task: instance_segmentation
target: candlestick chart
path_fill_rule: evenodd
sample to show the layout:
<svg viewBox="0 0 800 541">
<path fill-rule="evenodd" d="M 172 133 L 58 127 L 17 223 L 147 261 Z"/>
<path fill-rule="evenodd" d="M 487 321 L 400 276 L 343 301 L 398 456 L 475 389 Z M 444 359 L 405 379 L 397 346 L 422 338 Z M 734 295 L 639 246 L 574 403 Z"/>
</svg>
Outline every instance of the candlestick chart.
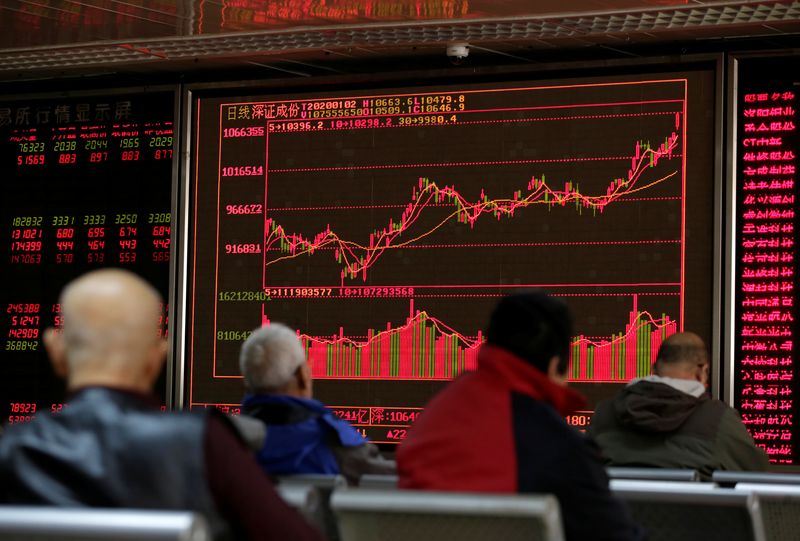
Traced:
<svg viewBox="0 0 800 541">
<path fill-rule="evenodd" d="M 678 144 L 678 134 L 674 131 L 656 148 L 650 148 L 649 143 L 637 141 L 627 176 L 613 179 L 602 195 L 583 195 L 578 186 L 566 181 L 562 191 L 550 187 L 544 178 L 531 177 L 524 190 L 516 190 L 509 199 L 490 199 L 482 188 L 479 199 L 471 203 L 453 186 L 439 186 L 428 178 L 421 178 L 412 191 L 411 199 L 396 222 L 391 219 L 383 229 L 370 232 L 368 245 L 362 245 L 356 241 L 343 239 L 327 225 L 325 230 L 308 239 L 297 233 L 288 234 L 272 217 L 266 220 L 268 231 L 265 253 L 276 248 L 283 254 L 275 259 L 265 260 L 265 267 L 325 248 L 333 247 L 335 260 L 344 267 L 339 275 L 342 281 L 359 276 L 366 282 L 368 270 L 387 249 L 395 249 L 410 246 L 428 236 L 451 220 L 473 227 L 482 214 L 497 218 L 513 218 L 515 211 L 533 205 L 562 206 L 573 205 L 579 213 L 586 209 L 594 213 L 601 212 L 609 204 L 619 199 L 648 189 L 676 176 L 678 172 L 673 170 L 662 177 L 643 184 L 639 182 L 647 168 L 655 168 L 661 158 L 671 159 Z M 409 239 L 403 238 L 430 204 L 441 206 L 450 203 L 452 211 L 433 228 Z M 676 130 L 680 128 L 680 113 L 675 113 Z"/>
<path fill-rule="evenodd" d="M 393 408 L 408 417 L 447 382 L 479 366 L 483 332 L 491 309 L 502 295 L 539 287 L 567 301 L 576 316 L 567 376 L 575 385 L 610 385 L 648 374 L 661 341 L 683 328 L 686 317 L 687 259 L 687 170 L 691 165 L 688 135 L 707 133 L 689 118 L 687 77 L 590 82 L 399 89 L 377 92 L 200 99 L 198 119 L 195 207 L 190 406 L 233 403 L 241 388 L 236 351 L 253 328 L 280 320 L 295 329 L 308 357 L 318 396 L 347 418 L 358 408 Z M 391 440 L 382 426 L 363 425 L 368 434 L 380 441 Z"/>
</svg>

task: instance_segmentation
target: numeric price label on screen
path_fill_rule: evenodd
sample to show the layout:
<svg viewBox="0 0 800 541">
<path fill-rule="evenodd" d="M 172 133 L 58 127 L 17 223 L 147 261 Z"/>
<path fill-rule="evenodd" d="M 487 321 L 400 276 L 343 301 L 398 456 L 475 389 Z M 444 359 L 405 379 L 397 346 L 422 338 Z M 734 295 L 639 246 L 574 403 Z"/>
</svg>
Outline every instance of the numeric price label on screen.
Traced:
<svg viewBox="0 0 800 541">
<path fill-rule="evenodd" d="M 79 275 L 108 266 L 123 267 L 146 279 L 166 298 L 168 294 L 171 233 L 172 156 L 176 141 L 173 131 L 175 92 L 104 95 L 81 95 L 78 91 L 69 97 L 4 100 L 0 107 L 0 174 L 3 180 L 0 201 L 0 221 L 5 227 L 5 253 L 0 270 L 7 286 L 0 291 L 0 300 L 9 312 L 0 319 L 0 333 L 5 339 L 0 348 L 4 356 L 0 366 L 0 421 L 17 422 L 29 421 L 33 414 L 63 403 L 65 386 L 53 373 L 41 342 L 46 328 L 54 325 L 61 333 L 64 316 L 59 312 L 38 314 L 39 306 L 55 307 L 62 287 Z M 166 336 L 165 317 L 158 336 Z"/>
<path fill-rule="evenodd" d="M 259 176 L 264 175 L 264 167 L 261 165 L 250 165 L 246 166 L 233 166 L 223 167 L 220 174 L 224 177 L 236 177 Z"/>
</svg>

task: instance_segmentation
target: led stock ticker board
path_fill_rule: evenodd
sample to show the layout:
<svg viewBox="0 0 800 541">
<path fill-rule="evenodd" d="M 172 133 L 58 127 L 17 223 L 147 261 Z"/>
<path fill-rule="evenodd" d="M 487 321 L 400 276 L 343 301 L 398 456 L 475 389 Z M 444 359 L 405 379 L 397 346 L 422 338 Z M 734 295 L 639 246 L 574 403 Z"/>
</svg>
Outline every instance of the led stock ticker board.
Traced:
<svg viewBox="0 0 800 541">
<path fill-rule="evenodd" d="M 474 368 L 489 310 L 503 294 L 539 286 L 568 301 L 576 315 L 576 335 L 572 340 L 569 380 L 595 403 L 634 377 L 648 374 L 659 343 L 682 327 L 710 336 L 713 145 L 713 78 L 706 70 L 636 76 L 301 94 L 209 97 L 196 99 L 191 199 L 193 228 L 188 325 L 188 406 L 235 409 L 244 391 L 237 356 L 242 342 L 257 326 L 278 320 L 296 329 L 306 350 L 315 380 L 315 395 L 377 442 L 398 443 L 431 396 L 460 373 Z M 568 420 L 584 426 L 588 412 Z"/>
<path fill-rule="evenodd" d="M 151 93 L 0 102 L 0 173 L 3 179 L 2 218 L 3 229 L 2 272 L 6 284 L 2 291 L 2 331 L 4 339 L 0 376 L 0 420 L 11 423 L 25 421 L 40 412 L 60 409 L 64 384 L 53 376 L 40 339 L 45 328 L 64 324 L 57 295 L 68 281 L 90 270 L 111 266 L 130 269 L 148 279 L 167 299 L 170 263 L 174 93 Z M 164 304 L 161 324 L 166 329 L 167 308 Z"/>
<path fill-rule="evenodd" d="M 774 463 L 797 464 L 796 391 L 795 349 L 797 292 L 797 240 L 796 171 L 800 149 L 798 133 L 799 78 L 779 75 L 797 73 L 800 59 L 792 58 L 740 60 L 739 65 L 739 82 L 736 100 L 737 118 L 736 209 L 735 280 L 733 376 L 734 404 L 756 442 L 765 448 Z"/>
</svg>

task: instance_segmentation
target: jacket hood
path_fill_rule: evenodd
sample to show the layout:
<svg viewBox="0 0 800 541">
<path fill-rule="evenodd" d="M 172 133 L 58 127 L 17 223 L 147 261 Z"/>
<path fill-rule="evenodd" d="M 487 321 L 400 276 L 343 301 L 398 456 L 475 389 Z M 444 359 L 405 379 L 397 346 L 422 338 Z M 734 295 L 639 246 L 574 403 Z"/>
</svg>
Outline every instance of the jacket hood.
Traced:
<svg viewBox="0 0 800 541">
<path fill-rule="evenodd" d="M 562 416 L 566 416 L 586 407 L 586 398 L 574 389 L 555 384 L 545 373 L 515 354 L 501 347 L 488 344 L 484 344 L 478 352 L 478 373 L 486 374 L 503 382 L 503 386 L 512 391 L 529 395 L 550 405 Z"/>
<path fill-rule="evenodd" d="M 614 400 L 613 409 L 618 422 L 622 425 L 649 432 L 670 432 L 678 429 L 695 410 L 699 406 L 708 399 L 707 395 L 696 397 L 676 389 L 668 384 L 642 380 L 625 388 Z"/>
</svg>

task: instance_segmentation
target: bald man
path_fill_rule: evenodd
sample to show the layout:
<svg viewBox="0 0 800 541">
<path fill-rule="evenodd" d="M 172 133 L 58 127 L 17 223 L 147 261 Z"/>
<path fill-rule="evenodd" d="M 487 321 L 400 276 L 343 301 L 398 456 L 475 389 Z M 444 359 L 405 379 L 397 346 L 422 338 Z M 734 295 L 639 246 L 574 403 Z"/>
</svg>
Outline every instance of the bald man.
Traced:
<svg viewBox="0 0 800 541">
<path fill-rule="evenodd" d="M 673 334 L 663 342 L 658 352 L 653 375 L 631 381 L 615 399 L 599 403 L 589 429 L 604 453 L 608 465 L 616 466 L 680 468 L 697 469 L 703 478 L 709 478 L 714 470 L 764 471 L 768 465 L 766 453 L 758 448 L 742 423 L 738 413 L 720 401 L 709 397 L 706 392 L 709 364 L 705 345 L 699 336 L 689 332 Z"/>
<path fill-rule="evenodd" d="M 40 415 L 30 423 L 10 426 L 0 441 L 0 503 L 191 510 L 203 513 L 217 530 L 226 522 L 236 538 L 261 539 L 320 539 L 319 534 L 282 501 L 251 455 L 222 416 L 185 413 L 163 414 L 151 390 L 163 366 L 167 345 L 158 332 L 161 297 L 150 285 L 128 271 L 108 269 L 92 272 L 70 283 L 62 292 L 63 332 L 48 328 L 43 338 L 56 374 L 66 379 L 70 399 L 61 413 Z"/>
</svg>

